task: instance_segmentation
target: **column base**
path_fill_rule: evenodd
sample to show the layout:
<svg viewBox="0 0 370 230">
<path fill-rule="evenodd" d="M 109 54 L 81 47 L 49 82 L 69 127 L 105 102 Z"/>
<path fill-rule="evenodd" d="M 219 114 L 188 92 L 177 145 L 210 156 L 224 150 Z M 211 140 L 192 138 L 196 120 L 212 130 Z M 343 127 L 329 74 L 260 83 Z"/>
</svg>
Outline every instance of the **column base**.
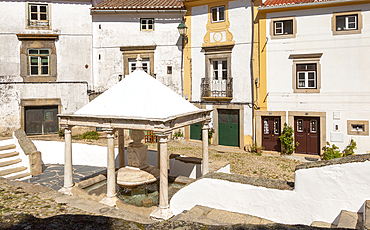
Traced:
<svg viewBox="0 0 370 230">
<path fill-rule="evenodd" d="M 116 196 L 110 197 L 105 196 L 107 197 L 105 197 L 98 203 L 101 203 L 112 207 L 116 206 L 117 199 L 118 200 L 120 199 Z"/>
<path fill-rule="evenodd" d="M 150 214 L 150 218 L 156 220 L 162 221 L 163 220 L 167 220 L 174 216 L 170 208 L 164 208 L 158 207 Z"/>
<path fill-rule="evenodd" d="M 66 188 L 68 187 L 62 187 L 62 188 L 57 191 L 60 192 L 64 194 L 72 196 L 73 195 L 71 189 L 72 191 L 73 186 L 71 187 Z"/>
</svg>

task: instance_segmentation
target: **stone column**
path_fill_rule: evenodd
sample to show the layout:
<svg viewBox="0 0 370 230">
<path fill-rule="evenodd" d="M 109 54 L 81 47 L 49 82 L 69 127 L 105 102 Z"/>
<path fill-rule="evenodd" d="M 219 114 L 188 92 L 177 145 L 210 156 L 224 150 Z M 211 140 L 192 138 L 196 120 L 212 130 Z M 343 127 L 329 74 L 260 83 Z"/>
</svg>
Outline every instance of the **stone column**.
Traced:
<svg viewBox="0 0 370 230">
<path fill-rule="evenodd" d="M 116 183 L 115 166 L 114 145 L 114 130 L 112 129 L 108 129 L 105 131 L 107 134 L 107 150 L 108 148 L 107 155 L 107 192 L 106 197 L 99 202 L 110 206 L 115 206 L 118 199 L 116 196 Z"/>
<path fill-rule="evenodd" d="M 159 202 L 159 207 L 154 210 L 150 215 L 151 218 L 161 220 L 166 220 L 172 217 L 173 216 L 172 212 L 169 208 L 168 199 L 168 162 L 167 147 L 168 135 L 171 133 L 162 132 L 160 133 L 156 133 L 156 134 L 158 138 L 158 145 L 160 145 L 159 149 L 160 151 L 160 179 Z"/>
<path fill-rule="evenodd" d="M 160 169 L 160 146 L 159 137 L 157 137 L 157 168 Z"/>
<path fill-rule="evenodd" d="M 206 121 L 202 123 L 202 174 L 203 176 L 207 174 L 209 171 L 209 165 L 208 146 L 208 137 L 209 125 L 209 121 Z"/>
<path fill-rule="evenodd" d="M 65 138 L 65 150 L 64 179 L 64 187 L 59 190 L 61 192 L 68 195 L 72 195 L 71 190 L 74 184 L 73 181 L 73 175 L 72 156 L 72 131 L 72 126 L 66 126 L 62 128 L 64 128 Z"/>
<path fill-rule="evenodd" d="M 118 168 L 125 167 L 125 156 L 124 139 L 124 129 L 119 129 L 118 132 Z"/>
</svg>

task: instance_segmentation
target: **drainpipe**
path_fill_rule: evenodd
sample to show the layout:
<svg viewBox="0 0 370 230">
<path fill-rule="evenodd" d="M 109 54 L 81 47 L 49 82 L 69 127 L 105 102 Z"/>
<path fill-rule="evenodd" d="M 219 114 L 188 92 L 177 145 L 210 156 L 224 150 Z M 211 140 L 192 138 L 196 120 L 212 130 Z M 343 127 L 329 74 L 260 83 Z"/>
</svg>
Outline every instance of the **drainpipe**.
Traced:
<svg viewBox="0 0 370 230">
<path fill-rule="evenodd" d="M 255 22 L 254 15 L 254 0 L 251 0 L 252 21 L 251 40 L 251 46 L 250 65 L 251 84 L 251 95 L 252 99 L 251 103 L 252 107 L 252 137 L 253 145 L 255 145 L 255 120 L 254 122 L 255 116 L 254 117 L 255 111 L 255 105 L 254 92 L 254 88 L 253 61 L 254 43 L 254 26 Z"/>
<path fill-rule="evenodd" d="M 184 54 L 185 40 L 183 36 L 181 36 L 182 49 L 181 50 L 181 95 L 184 99 L 184 62 L 183 64 L 184 60 Z M 184 22 L 184 19 L 183 20 Z"/>
</svg>

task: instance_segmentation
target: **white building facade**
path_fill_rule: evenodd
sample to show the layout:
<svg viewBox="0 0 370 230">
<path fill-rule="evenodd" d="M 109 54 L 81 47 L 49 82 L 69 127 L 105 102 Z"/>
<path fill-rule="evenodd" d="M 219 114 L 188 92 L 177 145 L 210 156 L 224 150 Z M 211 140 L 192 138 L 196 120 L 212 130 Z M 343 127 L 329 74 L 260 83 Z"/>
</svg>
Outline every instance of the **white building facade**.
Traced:
<svg viewBox="0 0 370 230">
<path fill-rule="evenodd" d="M 1 79 L 0 86 L 0 135 L 9 135 L 14 129 L 23 128 L 29 134 L 41 134 L 58 132 L 59 127 L 56 115 L 63 112 L 72 112 L 80 108 L 88 102 L 87 92 L 91 85 L 92 69 L 91 53 L 92 47 L 92 36 L 90 11 L 91 1 L 46 1 L 36 2 L 0 1 L 0 10 L 3 20 L 0 26 L 0 42 L 3 53 L 0 57 L 0 75 Z"/>
<path fill-rule="evenodd" d="M 176 92 L 181 95 L 183 90 L 182 71 L 182 39 L 178 32 L 177 27 L 181 22 L 186 11 L 181 2 L 173 0 L 166 3 L 149 3 L 130 1 L 115 2 L 108 0 L 97 5 L 92 8 L 93 32 L 94 36 L 93 41 L 94 85 L 95 92 L 102 92 L 109 88 L 134 70 L 137 56 L 139 53 L 143 61 L 143 67 L 146 72 Z"/>
<path fill-rule="evenodd" d="M 266 40 L 265 49 L 261 53 L 266 57 L 266 65 L 261 67 L 266 69 L 267 93 L 267 111 L 257 111 L 257 145 L 265 146 L 267 150 L 275 150 L 280 144 L 276 138 L 280 133 L 285 123 L 293 127 L 295 141 L 300 143 L 295 153 L 318 155 L 323 153 L 322 148 L 326 146 L 326 142 L 337 145 L 341 151 L 349 144 L 351 139 L 357 142 L 356 153 L 365 153 L 370 150 L 369 133 L 370 105 L 370 79 L 367 72 L 367 66 L 370 59 L 369 49 L 370 45 L 370 4 L 364 4 L 366 1 L 348 1 L 345 5 L 338 1 L 332 1 L 317 3 L 308 2 L 297 5 L 292 4 L 276 5 L 272 1 L 265 1 L 265 5 L 259 8 L 259 14 L 265 15 Z"/>
<path fill-rule="evenodd" d="M 242 148 L 246 144 L 251 142 L 252 133 L 251 82 L 249 63 L 251 50 L 251 22 L 252 18 L 250 1 L 195 1 L 189 0 L 184 2 L 187 10 L 186 24 L 188 28 L 188 42 L 185 48 L 185 80 L 190 82 L 191 88 L 185 94 L 192 102 L 202 108 L 212 109 L 213 144 L 239 147 Z M 190 139 L 200 139 L 201 124 L 195 124 L 190 127 Z"/>
</svg>

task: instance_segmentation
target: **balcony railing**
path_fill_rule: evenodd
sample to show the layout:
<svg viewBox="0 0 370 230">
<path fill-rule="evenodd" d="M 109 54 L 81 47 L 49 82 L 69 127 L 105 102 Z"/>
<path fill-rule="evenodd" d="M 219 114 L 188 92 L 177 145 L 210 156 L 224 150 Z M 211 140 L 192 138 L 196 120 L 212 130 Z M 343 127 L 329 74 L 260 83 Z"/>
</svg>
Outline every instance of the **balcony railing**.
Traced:
<svg viewBox="0 0 370 230">
<path fill-rule="evenodd" d="M 228 78 L 228 80 L 213 80 L 206 78 L 202 78 L 201 80 L 202 98 L 205 99 L 216 99 L 217 101 L 217 98 L 232 99 L 233 95 L 232 84 L 232 78 Z"/>
</svg>

